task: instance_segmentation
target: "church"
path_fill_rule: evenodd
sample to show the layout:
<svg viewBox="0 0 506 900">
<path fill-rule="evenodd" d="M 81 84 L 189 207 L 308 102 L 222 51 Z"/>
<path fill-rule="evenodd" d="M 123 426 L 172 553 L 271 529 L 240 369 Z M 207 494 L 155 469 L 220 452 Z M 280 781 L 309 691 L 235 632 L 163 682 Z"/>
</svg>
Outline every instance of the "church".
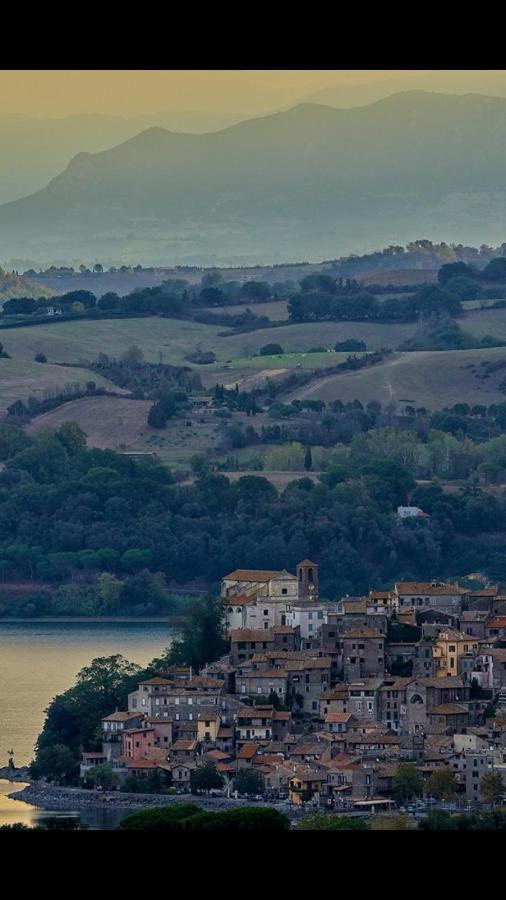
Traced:
<svg viewBox="0 0 506 900">
<path fill-rule="evenodd" d="M 296 575 L 287 571 L 237 569 L 222 578 L 221 595 L 226 608 L 228 630 L 245 628 L 252 629 L 266 629 L 276 626 L 301 627 L 301 637 L 311 637 L 314 628 L 315 634 L 319 624 L 318 617 L 323 618 L 323 608 L 319 601 L 319 584 L 318 565 L 307 559 L 296 565 Z"/>
</svg>

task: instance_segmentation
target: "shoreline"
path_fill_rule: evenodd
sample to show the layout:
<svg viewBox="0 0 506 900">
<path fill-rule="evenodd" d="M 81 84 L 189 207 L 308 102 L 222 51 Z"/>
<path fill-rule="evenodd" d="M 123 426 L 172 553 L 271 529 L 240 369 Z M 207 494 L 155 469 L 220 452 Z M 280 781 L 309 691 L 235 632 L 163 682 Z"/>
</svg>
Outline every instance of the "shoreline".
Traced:
<svg viewBox="0 0 506 900">
<path fill-rule="evenodd" d="M 9 624 L 24 623 L 31 622 L 40 624 L 63 623 L 104 623 L 111 624 L 115 623 L 122 624 L 138 623 L 143 624 L 162 624 L 172 626 L 176 626 L 181 623 L 181 619 L 169 617 L 150 617 L 118 616 L 114 617 L 108 616 L 92 616 L 88 617 L 84 616 L 42 617 L 28 617 L 0 617 L 0 625 L 3 623 Z"/>
<path fill-rule="evenodd" d="M 49 811 L 68 811 L 80 812 L 89 809 L 113 809 L 129 811 L 158 807 L 181 803 L 194 803 L 203 809 L 212 810 L 225 810 L 242 806 L 261 805 L 277 809 L 293 818 L 297 816 L 297 810 L 287 803 L 279 802 L 257 804 L 251 800 L 220 797 L 195 796 L 191 794 L 171 795 L 144 794 L 140 793 L 104 792 L 79 788 L 58 787 L 40 782 L 32 782 L 26 788 L 8 793 L 8 798 L 24 801 L 40 809 Z"/>
</svg>

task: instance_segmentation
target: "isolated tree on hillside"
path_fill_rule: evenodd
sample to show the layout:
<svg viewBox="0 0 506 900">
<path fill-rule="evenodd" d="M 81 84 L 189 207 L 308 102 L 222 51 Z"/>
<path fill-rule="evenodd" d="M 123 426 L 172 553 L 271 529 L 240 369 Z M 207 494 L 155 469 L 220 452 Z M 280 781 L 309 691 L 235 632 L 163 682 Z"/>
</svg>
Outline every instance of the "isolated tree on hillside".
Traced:
<svg viewBox="0 0 506 900">
<path fill-rule="evenodd" d="M 144 355 L 142 349 L 135 345 L 133 345 L 126 351 L 122 354 L 121 359 L 126 365 L 135 366 L 141 366 L 144 362 Z"/>
<path fill-rule="evenodd" d="M 307 446 L 305 453 L 304 463 L 304 467 L 306 471 L 310 471 L 312 467 L 312 454 L 311 447 Z"/>
</svg>

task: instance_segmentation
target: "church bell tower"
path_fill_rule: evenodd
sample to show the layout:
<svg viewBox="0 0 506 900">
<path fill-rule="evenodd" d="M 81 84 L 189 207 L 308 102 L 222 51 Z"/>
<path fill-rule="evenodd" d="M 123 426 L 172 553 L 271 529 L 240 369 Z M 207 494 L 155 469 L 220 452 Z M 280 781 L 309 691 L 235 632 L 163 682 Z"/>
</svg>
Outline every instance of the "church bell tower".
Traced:
<svg viewBox="0 0 506 900">
<path fill-rule="evenodd" d="M 319 600 L 319 586 L 318 565 L 307 559 L 297 565 L 298 591 L 299 600 L 312 602 Z"/>
</svg>

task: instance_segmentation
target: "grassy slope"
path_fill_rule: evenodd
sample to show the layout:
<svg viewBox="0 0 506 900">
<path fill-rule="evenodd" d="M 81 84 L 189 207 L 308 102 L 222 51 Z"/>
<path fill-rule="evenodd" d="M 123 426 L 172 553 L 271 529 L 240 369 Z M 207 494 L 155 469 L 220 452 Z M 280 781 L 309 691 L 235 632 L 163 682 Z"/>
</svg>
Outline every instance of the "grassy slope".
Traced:
<svg viewBox="0 0 506 900">
<path fill-rule="evenodd" d="M 43 430 L 56 428 L 68 421 L 77 421 L 87 435 L 89 444 L 104 449 L 115 449 L 121 445 L 130 446 L 143 438 L 146 433 L 154 433 L 155 429 L 147 428 L 147 416 L 152 403 L 147 401 L 105 397 L 94 397 L 73 401 L 36 418 L 26 430 L 31 434 L 36 434 Z"/>
<path fill-rule="evenodd" d="M 358 399 L 365 403 L 375 398 L 384 404 L 391 401 L 412 403 L 434 409 L 460 402 L 489 405 L 494 402 L 503 402 L 506 398 L 497 385 L 505 378 L 506 370 L 502 369 L 485 379 L 477 378 L 481 361 L 488 360 L 506 359 L 506 348 L 444 352 L 421 352 L 397 354 L 380 365 L 354 373 L 348 373 L 317 381 L 293 393 L 291 397 L 329 400 L 340 399 L 347 401 Z"/>
<path fill-rule="evenodd" d="M 369 350 L 385 346 L 396 347 L 416 329 L 416 324 L 330 323 L 326 322 L 289 325 L 226 337 L 219 337 L 220 327 L 170 319 L 148 318 L 142 319 L 67 322 L 7 330 L 0 337 L 12 359 L 0 361 L 0 410 L 19 397 L 75 381 L 84 382 L 92 377 L 98 384 L 104 381 L 84 371 L 34 363 L 35 352 L 44 351 L 50 363 L 65 362 L 77 363 L 94 358 L 101 352 L 118 355 L 134 343 L 142 348 L 148 361 L 157 362 L 161 351 L 165 363 L 183 364 L 185 354 L 200 344 L 203 350 L 215 350 L 217 363 L 210 366 L 194 366 L 206 384 L 211 385 L 218 381 L 234 383 L 257 372 L 291 368 L 301 362 L 304 367 L 316 368 L 333 364 L 341 357 L 334 354 L 297 355 L 313 346 L 332 347 L 336 341 L 351 338 L 364 339 Z M 342 395 L 348 399 L 377 397 L 385 402 L 390 396 L 390 388 L 397 398 L 421 397 L 420 402 L 444 406 L 449 396 L 459 399 L 470 390 L 475 402 L 491 402 L 504 398 L 497 390 L 499 374 L 479 385 L 471 376 L 464 378 L 457 359 L 465 358 L 453 353 L 405 356 L 375 368 L 316 385 L 310 396 L 327 398 Z M 493 334 L 506 340 L 506 310 L 472 310 L 461 321 L 462 327 L 477 336 Z M 285 352 L 283 357 L 250 358 L 265 344 L 273 341 L 280 343 Z M 487 358 L 506 356 L 506 352 L 500 349 L 465 352 Z M 233 369 L 223 370 L 223 363 L 232 360 Z"/>
<path fill-rule="evenodd" d="M 157 318 L 153 317 L 127 320 L 111 319 L 103 321 L 85 320 L 43 325 L 0 331 L 0 337 L 11 356 L 18 358 L 32 358 L 36 352 L 43 351 L 50 362 L 65 362 L 78 363 L 84 360 L 92 360 L 101 352 L 114 356 L 122 353 L 135 343 L 142 348 L 148 362 L 158 362 L 161 350 L 164 362 L 178 364 L 184 362 L 184 355 L 201 341 L 203 349 L 211 349 L 220 328 L 184 321 Z"/>
<path fill-rule="evenodd" d="M 16 358 L 14 359 L 0 359 L 0 413 L 3 413 L 8 406 L 17 399 L 26 399 L 30 394 L 43 400 L 45 390 L 50 389 L 62 388 L 67 384 L 78 382 L 84 386 L 88 380 L 93 380 L 99 386 L 105 386 L 112 390 L 118 390 L 110 381 L 81 368 L 66 368 L 53 365 L 36 363 L 30 360 Z"/>
</svg>

